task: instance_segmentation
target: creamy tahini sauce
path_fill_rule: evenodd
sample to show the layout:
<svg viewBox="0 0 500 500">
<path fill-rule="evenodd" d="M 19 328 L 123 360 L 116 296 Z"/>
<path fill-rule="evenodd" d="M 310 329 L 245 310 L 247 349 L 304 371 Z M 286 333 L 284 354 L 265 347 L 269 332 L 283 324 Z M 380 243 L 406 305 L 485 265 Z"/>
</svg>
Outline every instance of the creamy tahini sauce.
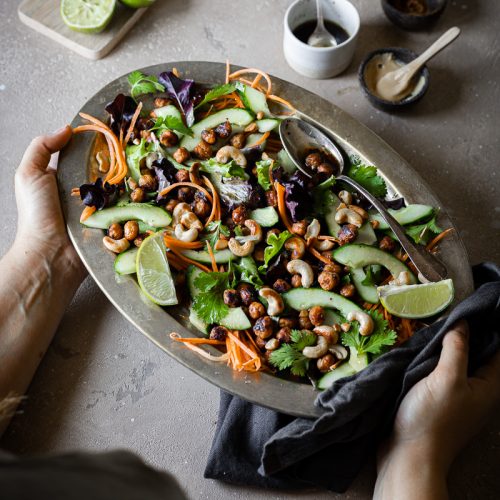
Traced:
<svg viewBox="0 0 500 500">
<path fill-rule="evenodd" d="M 365 81 L 370 92 L 379 98 L 387 100 L 377 89 L 377 83 L 388 73 L 397 70 L 406 64 L 395 59 L 393 53 L 387 52 L 373 57 L 366 66 L 365 71 Z M 395 102 L 410 98 L 419 93 L 425 83 L 425 79 L 421 76 L 418 81 L 411 86 L 410 87 L 410 93 L 403 98 L 394 99 Z M 390 95 L 389 89 L 383 89 L 385 94 L 389 93 Z"/>
</svg>

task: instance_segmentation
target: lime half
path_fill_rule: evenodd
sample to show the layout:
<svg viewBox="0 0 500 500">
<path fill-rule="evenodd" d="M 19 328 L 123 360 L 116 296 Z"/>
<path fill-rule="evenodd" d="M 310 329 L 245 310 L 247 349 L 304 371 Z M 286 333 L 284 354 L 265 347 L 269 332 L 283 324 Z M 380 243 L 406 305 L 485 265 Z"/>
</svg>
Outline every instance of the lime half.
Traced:
<svg viewBox="0 0 500 500">
<path fill-rule="evenodd" d="M 454 295 L 454 289 L 452 279 L 447 279 L 442 281 L 423 284 L 398 286 L 392 285 L 381 286 L 377 288 L 378 295 L 382 304 L 388 312 L 398 317 L 405 318 L 423 318 L 432 316 L 442 311 L 452 302 Z"/>
<path fill-rule="evenodd" d="M 116 5 L 116 0 L 61 0 L 61 15 L 63 20 L 68 27 L 73 30 L 86 33 L 99 33 L 105 28 L 112 18 Z"/>
<path fill-rule="evenodd" d="M 129 7 L 136 8 L 141 8 L 148 7 L 153 4 L 155 0 L 120 0 L 122 1 L 120 2 Z"/>
<path fill-rule="evenodd" d="M 163 239 L 163 234 L 160 232 L 150 236 L 145 239 L 139 248 L 136 265 L 138 282 L 142 290 L 147 297 L 156 304 L 164 306 L 169 305 L 173 305 L 178 303 L 175 287 L 166 255 L 166 248 Z"/>
</svg>

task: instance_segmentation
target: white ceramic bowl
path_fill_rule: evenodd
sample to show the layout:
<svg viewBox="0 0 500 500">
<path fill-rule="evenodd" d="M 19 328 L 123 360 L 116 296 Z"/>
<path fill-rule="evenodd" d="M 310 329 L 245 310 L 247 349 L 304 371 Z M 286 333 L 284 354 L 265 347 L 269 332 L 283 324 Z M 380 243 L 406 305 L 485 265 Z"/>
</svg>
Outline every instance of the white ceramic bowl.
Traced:
<svg viewBox="0 0 500 500">
<path fill-rule="evenodd" d="M 293 34 L 294 30 L 304 22 L 316 19 L 316 0 L 296 0 L 287 10 L 284 20 L 284 34 L 283 47 L 286 60 L 292 69 L 305 76 L 318 79 L 333 77 L 343 72 L 349 65 L 352 60 L 356 46 L 360 24 L 360 17 L 355 7 L 348 0 L 323 0 L 323 12 L 325 20 L 333 21 L 345 29 L 350 37 L 346 41 L 334 47 L 312 47 L 301 41 Z"/>
</svg>

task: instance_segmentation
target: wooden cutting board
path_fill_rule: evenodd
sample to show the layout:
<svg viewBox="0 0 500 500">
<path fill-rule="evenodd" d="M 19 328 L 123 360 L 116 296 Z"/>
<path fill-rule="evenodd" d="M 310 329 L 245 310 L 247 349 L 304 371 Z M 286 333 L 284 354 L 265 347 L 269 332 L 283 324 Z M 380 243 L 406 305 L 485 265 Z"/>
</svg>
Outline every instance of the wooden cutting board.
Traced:
<svg viewBox="0 0 500 500">
<path fill-rule="evenodd" d="M 30 27 L 59 43 L 85 57 L 92 59 L 99 59 L 105 56 L 114 48 L 145 12 L 148 8 L 132 9 L 118 3 L 115 13 L 112 20 L 103 32 L 96 34 L 88 34 L 76 32 L 68 28 L 64 23 L 60 14 L 60 0 L 23 0 L 18 9 L 18 14 L 21 21 Z"/>
</svg>

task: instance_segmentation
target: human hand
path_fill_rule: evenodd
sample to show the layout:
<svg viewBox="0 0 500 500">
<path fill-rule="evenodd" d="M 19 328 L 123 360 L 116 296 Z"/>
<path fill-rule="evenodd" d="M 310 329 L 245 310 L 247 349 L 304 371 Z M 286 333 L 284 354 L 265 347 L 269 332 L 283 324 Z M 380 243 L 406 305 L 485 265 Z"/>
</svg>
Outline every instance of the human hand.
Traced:
<svg viewBox="0 0 500 500">
<path fill-rule="evenodd" d="M 65 126 L 52 134 L 35 138 L 27 149 L 16 172 L 15 179 L 15 190 L 18 213 L 18 227 L 16 241 L 29 248 L 38 252 L 42 255 L 49 256 L 59 255 L 64 257 L 70 265 L 70 269 L 84 276 L 84 268 L 68 237 L 60 204 L 56 178 L 55 169 L 49 166 L 51 155 L 61 150 L 68 142 L 72 135 L 72 130 L 69 126 Z"/>
</svg>

